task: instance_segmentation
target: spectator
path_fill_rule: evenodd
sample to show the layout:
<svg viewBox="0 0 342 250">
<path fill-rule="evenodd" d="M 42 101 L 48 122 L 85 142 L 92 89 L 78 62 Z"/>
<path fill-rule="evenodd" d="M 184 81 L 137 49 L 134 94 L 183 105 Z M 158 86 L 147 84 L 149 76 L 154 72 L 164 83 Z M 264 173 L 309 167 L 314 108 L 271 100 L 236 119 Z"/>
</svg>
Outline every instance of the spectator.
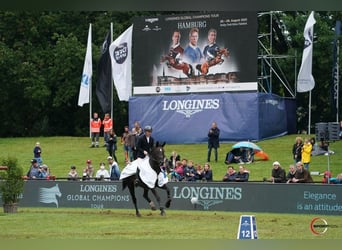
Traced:
<svg viewBox="0 0 342 250">
<path fill-rule="evenodd" d="M 329 171 L 325 171 L 323 175 L 322 183 L 328 183 L 328 179 L 330 182 L 330 180 L 332 176 L 331 172 Z"/>
<path fill-rule="evenodd" d="M 309 171 L 305 168 L 304 169 L 304 164 L 301 162 L 297 162 L 296 167 L 297 167 L 295 176 L 292 180 L 293 183 L 312 183 L 313 181 L 312 177 L 311 176 Z"/>
<path fill-rule="evenodd" d="M 236 175 L 237 174 L 233 166 L 228 166 L 227 171 L 222 180 L 222 181 L 227 182 L 235 181 Z"/>
<path fill-rule="evenodd" d="M 90 122 L 91 132 L 91 148 L 98 147 L 99 147 L 99 138 L 101 126 L 102 123 L 100 118 L 98 117 L 98 113 L 94 112 L 93 115 L 93 117 Z"/>
<path fill-rule="evenodd" d="M 177 160 L 178 161 L 180 161 L 180 155 L 175 151 L 173 151 L 170 157 L 170 167 L 175 168 Z"/>
<path fill-rule="evenodd" d="M 100 167 L 97 171 L 95 176 L 97 180 L 109 180 L 110 176 L 108 171 L 105 167 L 105 165 L 102 161 L 102 163 L 100 163 Z"/>
<path fill-rule="evenodd" d="M 208 181 L 206 182 L 213 181 L 213 173 L 211 167 L 209 163 L 205 163 L 204 166 L 203 172 L 203 176 L 202 181 Z"/>
<path fill-rule="evenodd" d="M 339 174 L 338 174 L 336 178 L 331 178 L 329 179 L 330 183 L 335 184 L 342 184 L 342 173 L 341 173 Z"/>
<path fill-rule="evenodd" d="M 295 142 L 293 145 L 292 150 L 293 158 L 295 163 L 298 163 L 296 162 L 301 161 L 302 154 L 303 140 L 301 137 L 296 137 Z"/>
<path fill-rule="evenodd" d="M 189 160 L 187 165 L 184 169 L 184 174 L 186 182 L 187 181 L 196 181 L 195 177 L 195 173 L 196 171 L 193 165 L 193 161 L 191 160 Z"/>
<path fill-rule="evenodd" d="M 78 174 L 76 170 L 76 165 L 75 167 L 74 165 L 70 167 L 70 172 L 68 174 L 68 180 L 74 180 L 74 181 L 78 180 Z"/>
<path fill-rule="evenodd" d="M 296 167 L 294 165 L 290 165 L 289 167 L 289 171 L 286 177 L 287 183 L 291 183 L 293 178 L 295 177 L 296 171 Z"/>
<path fill-rule="evenodd" d="M 104 135 L 104 145 L 102 146 L 106 147 L 107 145 L 107 141 L 109 140 L 110 132 L 113 128 L 113 123 L 109 113 L 106 113 L 103 120 L 102 125 L 103 123 Z"/>
<path fill-rule="evenodd" d="M 220 129 L 217 126 L 216 122 L 213 122 L 210 129 L 209 128 L 208 137 L 208 147 L 207 162 L 210 162 L 211 154 L 212 149 L 214 149 L 215 158 L 215 162 L 217 162 L 218 158 L 218 154 L 219 142 Z"/>
<path fill-rule="evenodd" d="M 43 164 L 43 165 L 39 167 L 38 179 L 39 178 L 44 179 L 48 179 L 50 176 L 50 172 L 48 166 L 45 164 Z"/>
<path fill-rule="evenodd" d="M 132 129 L 128 136 L 129 150 L 130 148 L 129 155 L 129 161 L 131 162 L 137 158 L 136 155 L 136 144 L 137 138 L 136 140 L 137 134 L 135 128 L 132 128 Z"/>
<path fill-rule="evenodd" d="M 34 155 L 34 159 L 36 159 L 37 160 L 39 165 L 43 164 L 42 163 L 42 159 L 41 156 L 42 150 L 39 142 L 36 142 L 35 146 L 33 150 Z"/>
<path fill-rule="evenodd" d="M 276 160 L 273 164 L 273 167 L 270 180 L 273 183 L 282 183 L 286 182 L 286 174 L 284 170 L 283 168 L 282 170 L 280 163 L 277 161 Z"/>
<path fill-rule="evenodd" d="M 130 149 L 129 137 L 130 131 L 129 133 L 129 128 L 128 126 L 124 126 L 124 131 L 121 137 L 121 143 L 123 146 L 124 153 L 125 159 L 126 164 L 127 162 L 131 161 L 129 156 L 130 152 L 129 153 Z"/>
<path fill-rule="evenodd" d="M 183 165 L 181 161 L 177 161 L 176 164 L 176 166 L 171 173 L 171 180 L 174 181 L 182 181 L 184 177 L 184 170 Z"/>
<path fill-rule="evenodd" d="M 35 158 L 31 160 L 31 165 L 29 170 L 27 174 L 27 178 L 32 179 L 40 178 L 39 177 L 39 164 L 38 162 Z"/>
<path fill-rule="evenodd" d="M 86 162 L 86 166 L 83 170 L 83 180 L 89 180 L 94 177 L 94 169 L 92 165 L 92 162 L 89 158 Z"/>
<path fill-rule="evenodd" d="M 302 160 L 301 162 L 304 164 L 304 168 L 308 170 L 309 170 L 309 166 L 311 159 L 311 157 L 312 145 L 309 138 L 305 138 L 304 143 L 302 148 L 302 152 L 301 156 Z"/>
<path fill-rule="evenodd" d="M 109 166 L 110 180 L 119 180 L 120 178 L 120 173 L 121 175 L 118 163 L 115 161 L 114 161 L 113 157 L 109 156 L 107 158 Z"/>
<path fill-rule="evenodd" d="M 200 164 L 196 164 L 195 169 L 195 180 L 197 181 L 201 181 L 203 178 L 203 170 L 201 165 Z"/>
<path fill-rule="evenodd" d="M 107 149 L 109 156 L 111 156 L 117 161 L 116 153 L 117 147 L 117 136 L 112 128 L 109 133 L 109 136 L 107 142 Z"/>
<path fill-rule="evenodd" d="M 241 165 L 239 166 L 239 170 L 236 175 L 234 181 L 241 182 L 248 182 L 249 176 L 249 171 L 245 169 L 245 167 Z"/>
</svg>

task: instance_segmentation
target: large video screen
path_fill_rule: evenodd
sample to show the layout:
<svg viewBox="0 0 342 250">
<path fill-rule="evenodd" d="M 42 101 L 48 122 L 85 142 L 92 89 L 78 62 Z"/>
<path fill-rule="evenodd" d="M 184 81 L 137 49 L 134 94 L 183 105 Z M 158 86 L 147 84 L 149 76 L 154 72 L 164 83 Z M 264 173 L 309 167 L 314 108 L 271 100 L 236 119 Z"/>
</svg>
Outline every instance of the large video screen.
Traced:
<svg viewBox="0 0 342 250">
<path fill-rule="evenodd" d="M 257 12 L 206 12 L 204 13 L 193 13 L 178 15 L 139 17 L 134 20 L 133 33 L 133 95 L 176 93 L 207 92 L 238 91 L 244 91 L 257 90 Z"/>
</svg>

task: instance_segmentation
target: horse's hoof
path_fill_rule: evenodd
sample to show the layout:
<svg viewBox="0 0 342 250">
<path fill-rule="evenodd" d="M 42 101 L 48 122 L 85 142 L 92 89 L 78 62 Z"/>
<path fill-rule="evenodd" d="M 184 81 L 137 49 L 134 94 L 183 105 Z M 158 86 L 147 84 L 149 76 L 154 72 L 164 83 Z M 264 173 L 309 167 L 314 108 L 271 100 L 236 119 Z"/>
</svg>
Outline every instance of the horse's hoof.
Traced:
<svg viewBox="0 0 342 250">
<path fill-rule="evenodd" d="M 167 200 L 167 202 L 165 203 L 165 207 L 168 208 L 170 207 L 171 203 L 171 199 Z"/>
<path fill-rule="evenodd" d="M 141 217 L 141 214 L 140 213 L 136 213 L 136 217 Z"/>
<path fill-rule="evenodd" d="M 149 203 L 151 210 L 156 210 L 156 209 L 155 205 L 153 201 L 152 201 Z"/>
</svg>

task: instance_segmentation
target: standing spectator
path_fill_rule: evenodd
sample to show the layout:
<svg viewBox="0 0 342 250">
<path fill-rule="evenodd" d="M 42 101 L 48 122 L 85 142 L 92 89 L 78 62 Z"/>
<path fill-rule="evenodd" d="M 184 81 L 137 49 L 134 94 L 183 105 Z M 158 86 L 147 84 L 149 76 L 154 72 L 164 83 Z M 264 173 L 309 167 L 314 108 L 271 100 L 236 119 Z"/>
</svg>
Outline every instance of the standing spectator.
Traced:
<svg viewBox="0 0 342 250">
<path fill-rule="evenodd" d="M 38 162 L 35 158 L 31 160 L 31 165 L 29 170 L 27 174 L 27 178 L 32 179 L 40 178 L 39 177 L 39 164 Z"/>
<path fill-rule="evenodd" d="M 273 183 L 282 183 L 286 182 L 286 174 L 284 169 L 282 169 L 280 163 L 277 161 L 276 160 L 273 164 L 273 167 L 270 180 Z"/>
<path fill-rule="evenodd" d="M 296 167 L 294 165 L 290 165 L 289 167 L 289 171 L 286 177 L 287 183 L 291 183 L 293 178 L 295 177 L 296 173 Z"/>
<path fill-rule="evenodd" d="M 83 180 L 89 180 L 94 177 L 94 169 L 92 165 L 92 162 L 89 158 L 86 162 L 86 166 L 83 170 Z"/>
<path fill-rule="evenodd" d="M 228 166 L 227 171 L 222 180 L 224 182 L 228 182 L 235 181 L 236 173 L 236 172 L 233 166 Z"/>
<path fill-rule="evenodd" d="M 212 149 L 214 148 L 215 157 L 215 161 L 216 163 L 218 159 L 218 155 L 219 141 L 220 130 L 217 126 L 216 122 L 213 122 L 210 129 L 208 133 L 208 147 L 207 162 L 210 162 L 211 154 Z"/>
<path fill-rule="evenodd" d="M 42 164 L 42 160 L 41 156 L 42 150 L 40 146 L 40 143 L 38 142 L 37 141 L 33 150 L 34 156 L 34 160 L 35 158 L 38 162 L 40 166 Z"/>
<path fill-rule="evenodd" d="M 117 146 L 117 137 L 113 129 L 111 129 L 109 133 L 109 137 L 107 141 L 107 150 L 109 154 L 109 156 L 112 156 L 115 160 L 116 162 L 117 160 L 116 154 Z"/>
<path fill-rule="evenodd" d="M 195 173 L 196 171 L 193 165 L 193 161 L 191 160 L 189 160 L 187 165 L 184 169 L 184 174 L 186 182 L 187 181 L 193 181 L 197 180 L 195 178 Z"/>
<path fill-rule="evenodd" d="M 175 168 L 177 160 L 178 161 L 180 161 L 180 155 L 175 151 L 173 151 L 170 157 L 170 166 L 173 168 Z"/>
<path fill-rule="evenodd" d="M 233 181 L 242 182 L 248 182 L 249 176 L 249 171 L 245 169 L 245 167 L 241 165 L 239 167 L 239 171 L 237 173 L 235 177 L 235 180 Z"/>
<path fill-rule="evenodd" d="M 95 176 L 97 180 L 106 180 L 108 181 L 110 177 L 108 170 L 105 168 L 105 164 L 102 162 L 101 164 L 100 162 L 100 167 L 97 171 Z"/>
<path fill-rule="evenodd" d="M 304 164 L 304 168 L 308 170 L 309 170 L 309 166 L 311 159 L 311 157 L 312 145 L 309 138 L 305 138 L 304 143 L 302 149 L 302 163 Z"/>
<path fill-rule="evenodd" d="M 129 153 L 129 161 L 131 162 L 136 159 L 136 132 L 134 126 L 128 136 Z"/>
<path fill-rule="evenodd" d="M 70 168 L 70 172 L 68 174 L 68 180 L 72 180 L 76 181 L 78 178 L 78 174 L 76 170 L 76 166 L 72 165 Z"/>
<path fill-rule="evenodd" d="M 295 176 L 291 181 L 291 182 L 296 183 L 312 183 L 313 181 L 312 177 L 311 177 L 310 173 L 307 169 L 303 167 L 305 165 L 301 162 L 297 162 L 296 167 L 297 167 Z"/>
<path fill-rule="evenodd" d="M 93 117 L 90 122 L 91 132 L 91 148 L 98 147 L 99 147 L 99 139 L 101 124 L 101 120 L 98 116 L 98 113 L 94 112 L 93 115 Z"/>
<path fill-rule="evenodd" d="M 302 160 L 302 155 L 303 139 L 300 137 L 296 137 L 295 142 L 293 145 L 292 150 L 293 157 L 294 161 L 294 163 L 298 163 L 297 162 Z"/>
<path fill-rule="evenodd" d="M 121 175 L 120 171 L 119 166 L 117 162 L 113 160 L 113 157 L 109 156 L 107 158 L 109 166 L 110 180 L 119 180 L 120 178 L 120 173 Z"/>
<path fill-rule="evenodd" d="M 126 162 L 130 161 L 129 154 L 130 149 L 129 136 L 129 128 L 127 125 L 124 127 L 124 131 L 121 137 L 121 143 L 123 146 L 124 154 L 125 158 L 125 162 Z"/>
<path fill-rule="evenodd" d="M 145 156 L 150 154 L 154 145 L 154 139 L 151 134 L 152 134 L 152 127 L 148 125 L 144 127 L 144 134 L 140 136 L 139 136 L 137 144 L 137 157 L 142 159 L 146 157 Z"/>
<path fill-rule="evenodd" d="M 104 135 L 104 145 L 103 145 L 104 147 L 107 146 L 107 142 L 109 138 L 110 134 L 110 130 L 114 129 L 113 128 L 113 123 L 109 113 L 106 113 L 103 120 L 102 125 L 103 123 Z"/>
</svg>

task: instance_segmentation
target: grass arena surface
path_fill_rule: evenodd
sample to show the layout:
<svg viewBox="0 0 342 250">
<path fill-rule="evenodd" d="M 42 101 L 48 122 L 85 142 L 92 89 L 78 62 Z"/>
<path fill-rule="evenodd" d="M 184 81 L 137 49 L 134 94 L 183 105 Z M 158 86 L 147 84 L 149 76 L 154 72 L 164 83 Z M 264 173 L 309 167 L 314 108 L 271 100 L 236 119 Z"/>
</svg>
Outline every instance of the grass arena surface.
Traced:
<svg viewBox="0 0 342 250">
<path fill-rule="evenodd" d="M 182 211 L 166 210 L 166 217 L 159 216 L 159 211 L 141 210 L 142 218 L 136 218 L 132 204 L 132 209 L 39 208 L 19 208 L 17 215 L 0 213 L 0 236 L 1 240 L 10 239 L 32 239 L 40 240 L 61 239 L 66 240 L 113 239 L 130 240 L 128 239 L 163 240 L 175 239 L 180 240 L 190 240 L 190 246 L 203 239 L 222 240 L 236 239 L 239 222 L 239 218 L 242 213 L 234 212 L 196 211 Z M 91 159 L 95 170 L 99 167 L 99 162 L 106 162 L 107 153 L 104 147 L 96 148 L 89 148 L 90 139 L 85 137 L 41 137 L 37 138 L 0 138 L 0 158 L 15 156 L 26 173 L 29 168 L 33 153 L 33 147 L 38 140 L 41 144 L 43 161 L 51 168 L 51 173 L 59 178 L 66 177 L 71 165 L 75 165 L 80 175 L 87 159 Z M 336 216 L 258 213 L 248 213 L 256 216 L 258 239 L 340 239 L 342 234 L 342 216 Z M 297 135 L 289 135 L 281 137 L 262 141 L 256 143 L 269 155 L 269 161 L 259 161 L 246 165 L 250 173 L 250 181 L 259 181 L 270 176 L 273 161 L 279 161 L 287 172 L 289 165 L 293 163 L 292 156 L 292 146 Z M 327 168 L 328 162 L 334 177 L 342 171 L 342 141 L 330 143 L 330 149 L 336 153 L 328 157 L 323 155 L 311 157 L 310 171 L 324 172 Z M 192 159 L 196 163 L 204 164 L 206 160 L 207 144 L 170 145 L 165 144 L 166 156 L 170 156 L 172 151 L 176 150 L 183 158 Z M 219 149 L 219 162 L 210 162 L 214 173 L 214 180 L 220 181 L 226 171 L 227 165 L 223 163 L 226 154 L 234 143 L 222 143 Z M 325 234 L 318 236 L 313 234 L 310 229 L 310 223 L 314 217 L 322 217 L 331 225 Z M 122 146 L 119 142 L 117 155 L 121 170 L 124 166 L 124 156 Z M 218 247 L 226 246 L 225 242 L 215 241 Z M 318 182 L 322 179 L 322 176 L 313 176 L 314 180 Z M 200 243 L 200 247 L 206 246 L 207 243 Z M 314 249 L 320 242 L 309 248 Z M 174 244 L 172 250 L 179 244 Z M 340 184 L 335 188 L 342 188 Z M 236 168 L 238 164 L 232 164 Z"/>
</svg>

